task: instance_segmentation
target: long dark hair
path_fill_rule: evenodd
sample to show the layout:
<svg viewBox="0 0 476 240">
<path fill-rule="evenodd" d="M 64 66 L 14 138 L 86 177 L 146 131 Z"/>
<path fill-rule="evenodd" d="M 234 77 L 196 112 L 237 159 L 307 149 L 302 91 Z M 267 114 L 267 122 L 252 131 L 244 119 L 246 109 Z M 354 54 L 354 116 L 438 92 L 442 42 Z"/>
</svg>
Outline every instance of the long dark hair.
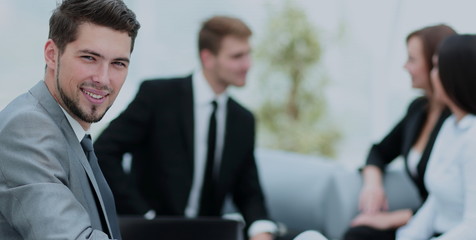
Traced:
<svg viewBox="0 0 476 240">
<path fill-rule="evenodd" d="M 453 35 L 444 40 L 438 52 L 438 63 L 439 73 L 442 85 L 449 98 L 459 107 L 465 111 L 476 115 L 476 35 L 469 35 Z"/>
</svg>

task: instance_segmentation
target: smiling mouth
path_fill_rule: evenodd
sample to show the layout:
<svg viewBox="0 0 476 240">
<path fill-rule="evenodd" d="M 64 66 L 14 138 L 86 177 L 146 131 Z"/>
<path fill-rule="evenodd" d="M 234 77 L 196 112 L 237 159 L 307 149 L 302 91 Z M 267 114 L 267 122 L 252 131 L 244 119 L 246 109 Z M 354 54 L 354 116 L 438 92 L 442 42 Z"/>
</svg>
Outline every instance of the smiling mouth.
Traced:
<svg viewBox="0 0 476 240">
<path fill-rule="evenodd" d="M 94 99 L 99 100 L 103 99 L 104 98 L 110 94 L 103 95 L 105 96 L 101 95 L 100 95 L 87 91 L 83 89 L 81 89 L 82 92 Z"/>
</svg>

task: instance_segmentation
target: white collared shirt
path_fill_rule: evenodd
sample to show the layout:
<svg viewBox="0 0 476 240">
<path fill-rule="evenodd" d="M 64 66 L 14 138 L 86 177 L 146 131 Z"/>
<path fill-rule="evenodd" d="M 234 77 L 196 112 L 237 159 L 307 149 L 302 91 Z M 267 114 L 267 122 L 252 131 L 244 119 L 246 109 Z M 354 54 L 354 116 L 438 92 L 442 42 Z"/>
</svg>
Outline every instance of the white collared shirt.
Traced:
<svg viewBox="0 0 476 240">
<path fill-rule="evenodd" d="M 79 142 L 81 142 L 85 135 L 89 133 L 85 130 L 83 128 L 78 121 L 73 118 L 60 104 L 58 104 L 65 115 L 77 138 Z"/>
<path fill-rule="evenodd" d="M 225 129 L 226 112 L 227 110 L 226 106 L 228 99 L 228 94 L 225 92 L 217 96 L 215 94 L 205 78 L 202 71 L 197 71 L 192 76 L 192 82 L 194 109 L 194 150 L 194 173 L 193 182 L 187 206 L 185 210 L 185 217 L 195 217 L 198 215 L 200 195 L 203 182 L 206 161 L 209 124 L 210 116 L 213 110 L 211 102 L 215 100 L 217 104 L 216 121 L 217 119 L 217 133 L 215 153 L 215 160 L 214 173 L 216 178 L 217 176 L 221 161 L 221 157 L 223 152 Z"/>
<path fill-rule="evenodd" d="M 425 184 L 429 192 L 429 196 L 423 205 L 409 223 L 401 228 L 397 232 L 397 240 L 418 239 L 429 239 L 433 233 L 445 233 L 437 239 L 449 239 L 453 240 L 473 239 L 476 234 L 476 115 L 468 114 L 458 122 L 454 114 L 446 119 L 438 135 L 429 159 L 427 169 L 425 175 Z"/>
<path fill-rule="evenodd" d="M 209 123 L 210 116 L 213 110 L 212 103 L 214 99 L 217 103 L 217 110 L 216 114 L 217 122 L 217 138 L 215 153 L 215 160 L 214 173 L 216 178 L 218 176 L 225 140 L 225 131 L 227 107 L 229 96 L 226 91 L 218 96 L 215 94 L 205 78 L 202 71 L 195 71 L 192 76 L 192 82 L 194 109 L 194 145 L 195 149 L 194 156 L 194 174 L 192 186 L 187 206 L 185 212 L 185 217 L 195 217 L 198 215 L 200 195 L 202 187 L 206 162 L 208 137 Z M 269 232 L 274 234 L 277 230 L 277 226 L 273 222 L 266 220 L 259 220 L 251 224 L 248 233 L 249 236 L 253 236 L 259 233 Z"/>
</svg>

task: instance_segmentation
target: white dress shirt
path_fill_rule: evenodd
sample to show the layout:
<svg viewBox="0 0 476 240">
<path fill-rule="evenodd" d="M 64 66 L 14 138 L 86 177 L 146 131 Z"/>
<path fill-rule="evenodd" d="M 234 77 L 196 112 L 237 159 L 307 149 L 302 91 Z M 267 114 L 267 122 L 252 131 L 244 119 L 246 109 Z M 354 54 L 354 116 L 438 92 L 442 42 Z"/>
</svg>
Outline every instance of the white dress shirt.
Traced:
<svg viewBox="0 0 476 240">
<path fill-rule="evenodd" d="M 229 96 L 226 91 L 219 95 L 215 94 L 205 78 L 202 71 L 196 71 L 192 76 L 192 82 L 194 109 L 194 145 L 195 149 L 194 156 L 194 173 L 192 186 L 185 212 L 185 217 L 195 217 L 198 215 L 200 196 L 203 181 L 206 162 L 208 137 L 209 121 L 213 108 L 211 103 L 214 99 L 217 103 L 217 110 L 216 114 L 217 126 L 217 133 L 215 153 L 215 159 L 214 174 L 218 177 L 218 171 L 220 167 L 224 144 L 227 104 Z M 248 233 L 249 236 L 253 236 L 259 233 L 269 232 L 274 234 L 277 230 L 277 226 L 273 222 L 265 220 L 260 220 L 251 224 Z"/>
<path fill-rule="evenodd" d="M 89 133 L 88 132 L 82 128 L 82 127 L 79 122 L 72 117 L 62 106 L 58 104 L 64 113 L 67 119 L 75 134 L 79 141 L 80 142 L 81 142 L 85 135 Z"/>
<path fill-rule="evenodd" d="M 194 146 L 195 150 L 194 155 L 194 173 L 192 186 L 187 206 L 185 210 L 185 217 L 195 217 L 198 215 L 200 196 L 203 181 L 206 162 L 209 124 L 210 116 L 213 110 L 212 101 L 216 100 L 217 104 L 216 118 L 217 122 L 217 133 L 215 153 L 215 159 L 214 174 L 216 175 L 219 169 L 223 149 L 226 113 L 226 104 L 228 100 L 228 94 L 225 92 L 217 96 L 215 94 L 205 78 L 202 72 L 198 71 L 192 75 L 192 82 L 194 109 Z"/>
<path fill-rule="evenodd" d="M 428 164 L 425 176 L 425 184 L 428 190 L 429 194 L 428 198 L 420 209 L 407 225 L 404 226 L 397 231 L 397 240 L 426 240 L 430 239 L 447 240 L 463 240 L 476 239 L 476 116 L 469 114 L 458 122 L 453 114 L 444 123 L 436 139 Z M 431 238 L 434 233 L 443 233 L 439 238 Z"/>
</svg>

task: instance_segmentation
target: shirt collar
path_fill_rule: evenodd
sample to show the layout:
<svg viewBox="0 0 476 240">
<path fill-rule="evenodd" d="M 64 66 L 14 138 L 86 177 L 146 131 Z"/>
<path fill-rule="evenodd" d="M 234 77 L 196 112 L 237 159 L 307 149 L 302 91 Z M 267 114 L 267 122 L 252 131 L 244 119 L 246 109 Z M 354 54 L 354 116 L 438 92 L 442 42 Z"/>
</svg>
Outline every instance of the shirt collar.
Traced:
<svg viewBox="0 0 476 240">
<path fill-rule="evenodd" d="M 74 119 L 62 106 L 58 104 L 64 113 L 78 140 L 81 142 L 85 135 L 89 133 L 83 129 L 79 122 Z"/>
<path fill-rule="evenodd" d="M 216 100 L 219 106 L 224 106 L 229 96 L 226 90 L 222 93 L 220 95 L 216 95 L 213 91 L 211 87 L 205 77 L 202 70 L 198 70 L 193 73 L 192 78 L 193 91 L 194 97 L 194 101 L 196 106 L 201 106 L 209 104 L 214 100 Z"/>
<path fill-rule="evenodd" d="M 455 128 L 462 131 L 467 129 L 471 127 L 476 120 L 476 116 L 472 114 L 467 114 L 461 119 L 462 120 L 456 121 L 456 116 L 452 115 L 451 117 L 454 124 Z"/>
</svg>

